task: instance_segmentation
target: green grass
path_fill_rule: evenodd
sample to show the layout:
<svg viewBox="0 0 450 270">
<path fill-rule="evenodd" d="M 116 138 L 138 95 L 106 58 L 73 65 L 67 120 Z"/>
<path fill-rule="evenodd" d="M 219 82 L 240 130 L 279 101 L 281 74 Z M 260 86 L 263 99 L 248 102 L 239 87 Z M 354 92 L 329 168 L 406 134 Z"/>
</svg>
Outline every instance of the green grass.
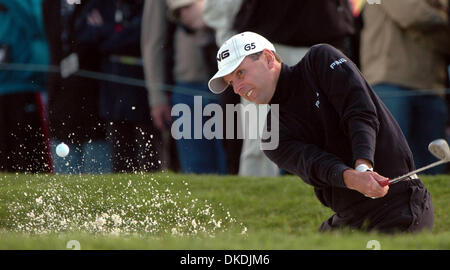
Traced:
<svg viewBox="0 0 450 270">
<path fill-rule="evenodd" d="M 68 240 L 77 240 L 83 250 L 88 249 L 365 249 L 368 241 L 377 240 L 383 249 L 450 249 L 450 220 L 448 214 L 450 194 L 450 175 L 421 177 L 433 197 L 435 212 L 435 224 L 433 233 L 387 235 L 371 233 L 344 231 L 322 234 L 316 232 L 320 224 L 332 214 L 331 210 L 322 206 L 315 197 L 313 189 L 294 176 L 271 178 L 258 178 L 229 176 L 223 177 L 212 175 L 182 175 L 170 173 L 148 174 L 85 175 L 75 176 L 0 174 L 0 249 L 66 249 Z"/>
</svg>

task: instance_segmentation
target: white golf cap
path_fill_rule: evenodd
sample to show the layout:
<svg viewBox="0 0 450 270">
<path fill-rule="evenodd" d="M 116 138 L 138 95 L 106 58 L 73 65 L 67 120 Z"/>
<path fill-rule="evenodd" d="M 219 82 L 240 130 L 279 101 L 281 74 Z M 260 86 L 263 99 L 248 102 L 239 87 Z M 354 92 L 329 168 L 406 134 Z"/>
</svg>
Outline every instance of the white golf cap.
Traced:
<svg viewBox="0 0 450 270">
<path fill-rule="evenodd" d="M 235 35 L 226 41 L 220 48 L 217 54 L 218 72 L 209 80 L 208 87 L 212 92 L 217 94 L 221 93 L 227 89 L 228 85 L 223 79 L 223 77 L 233 72 L 241 63 L 247 55 L 254 54 L 267 49 L 275 52 L 275 49 L 272 43 L 262 36 L 252 32 L 243 32 Z"/>
</svg>

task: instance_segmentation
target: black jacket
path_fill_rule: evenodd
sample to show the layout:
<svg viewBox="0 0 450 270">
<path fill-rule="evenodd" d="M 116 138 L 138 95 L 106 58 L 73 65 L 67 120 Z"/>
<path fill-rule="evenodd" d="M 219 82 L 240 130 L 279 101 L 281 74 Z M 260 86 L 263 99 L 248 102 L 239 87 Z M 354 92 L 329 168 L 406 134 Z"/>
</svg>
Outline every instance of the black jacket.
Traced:
<svg viewBox="0 0 450 270">
<path fill-rule="evenodd" d="M 317 196 L 322 203 L 339 213 L 348 210 L 364 201 L 372 206 L 400 192 L 405 192 L 405 185 L 399 183 L 391 186 L 387 196 L 381 199 L 374 200 L 366 198 L 363 194 L 346 188 L 343 179 L 343 171 L 354 166 L 355 160 L 361 158 L 369 160 L 374 164 L 374 170 L 385 177 L 393 178 L 408 172 L 414 169 L 412 154 L 401 130 L 391 114 L 365 80 L 355 65 L 339 51 L 330 45 L 321 44 L 312 47 L 306 55 L 297 65 L 290 67 L 283 65 L 274 95 L 270 103 L 279 105 L 279 146 L 273 151 L 264 150 L 265 154 L 281 168 L 299 176 L 303 180 L 314 187 Z M 267 129 L 271 129 L 271 123 L 267 120 Z M 271 118 L 272 110 L 267 118 Z"/>
<path fill-rule="evenodd" d="M 236 18 L 234 24 L 234 28 L 237 32 L 252 31 L 260 34 L 273 42 L 293 46 L 310 46 L 320 43 L 326 43 L 333 44 L 335 40 L 354 34 L 354 22 L 351 9 L 348 0 L 285 0 L 278 2 L 271 0 L 244 0 Z"/>
<path fill-rule="evenodd" d="M 105 126 L 104 122 L 99 115 L 99 84 L 96 80 L 73 75 L 63 79 L 59 73 L 49 73 L 48 92 L 48 110 L 51 136 L 56 139 L 77 144 L 83 143 L 92 139 L 101 139 L 105 138 Z M 74 27 L 76 18 L 80 15 L 87 2 L 83 0 L 81 4 L 74 5 L 74 11 L 72 15 L 68 17 L 65 26 L 62 22 L 61 9 L 61 1 L 55 1 L 45 0 L 43 3 L 43 15 L 45 28 L 50 48 L 52 65 L 59 65 L 63 59 L 72 53 L 77 53 L 79 61 L 79 68 L 86 70 L 99 71 L 100 67 L 100 59 L 96 47 L 81 43 L 76 41 L 76 36 Z M 64 26 L 67 28 L 67 41 L 62 41 L 62 33 Z"/>
<path fill-rule="evenodd" d="M 125 63 L 112 59 L 113 56 L 117 57 L 130 56 L 136 58 L 141 58 L 140 41 L 142 11 L 143 1 L 123 1 L 119 0 L 113 1 L 91 0 L 75 22 L 77 34 L 77 38 L 80 43 L 87 44 L 97 47 L 100 54 L 101 62 L 101 70 L 103 73 L 116 75 L 140 80 L 144 80 L 143 68 L 141 63 Z M 107 81 L 100 81 L 100 90 L 99 105 L 100 116 L 108 121 L 129 121 L 135 123 L 150 123 L 147 88 L 126 84 L 118 83 Z M 94 9 L 98 10 L 103 19 L 103 26 L 92 26 L 87 23 L 87 19 L 89 15 Z M 116 20 L 115 15 L 120 11 L 122 15 L 120 20 Z"/>
</svg>

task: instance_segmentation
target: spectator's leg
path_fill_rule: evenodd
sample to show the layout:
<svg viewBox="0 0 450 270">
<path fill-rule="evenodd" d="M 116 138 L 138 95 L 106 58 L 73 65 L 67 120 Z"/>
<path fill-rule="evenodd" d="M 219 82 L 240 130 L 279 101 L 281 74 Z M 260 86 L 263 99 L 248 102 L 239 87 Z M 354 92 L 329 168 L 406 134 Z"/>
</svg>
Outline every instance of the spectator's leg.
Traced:
<svg viewBox="0 0 450 270">
<path fill-rule="evenodd" d="M 161 169 L 162 165 L 161 155 L 162 149 L 162 144 L 160 132 L 151 124 L 140 124 L 135 126 L 136 146 L 137 150 L 135 154 L 139 165 L 140 171 L 149 172 L 157 171 Z"/>
<path fill-rule="evenodd" d="M 278 176 L 280 173 L 278 166 L 267 157 L 260 148 L 260 137 L 250 135 L 249 131 L 258 132 L 264 127 L 259 126 L 259 117 L 263 117 L 265 119 L 267 112 L 266 115 L 258 115 L 258 121 L 253 120 L 249 118 L 243 114 L 241 116 L 243 127 L 244 136 L 244 140 L 241 154 L 240 161 L 239 175 L 244 176 Z M 242 104 L 245 106 L 254 104 L 242 99 Z M 261 113 L 257 108 L 259 114 Z"/>
<path fill-rule="evenodd" d="M 112 167 L 114 172 L 119 173 L 132 172 L 138 169 L 137 161 L 135 157 L 136 155 L 135 142 L 136 138 L 135 136 L 136 132 L 135 127 L 131 125 L 124 122 L 118 121 L 113 121 L 108 127 L 107 131 L 111 148 L 112 154 L 111 158 L 112 162 Z"/>
<path fill-rule="evenodd" d="M 224 117 L 223 130 L 223 138 L 222 142 L 225 152 L 227 168 L 227 174 L 238 174 L 239 170 L 240 157 L 242 149 L 243 140 L 237 138 L 237 128 L 240 123 L 240 117 L 237 113 L 233 114 L 233 118 L 228 119 L 227 114 L 225 112 Z M 221 106 L 224 113 L 226 110 L 226 105 L 229 104 L 234 106 L 240 103 L 240 96 L 235 94 L 233 91 L 225 91 L 220 95 L 221 99 Z M 234 132 L 234 139 L 226 139 L 227 122 L 230 126 L 233 122 Z"/>
<path fill-rule="evenodd" d="M 50 142 L 51 153 L 53 162 L 53 169 L 54 173 L 59 174 L 78 174 L 82 173 L 83 162 L 82 161 L 82 148 L 79 146 L 68 142 L 64 142 L 69 148 L 69 154 L 65 157 L 59 157 L 56 153 L 56 146 L 62 142 L 53 138 Z"/>
<path fill-rule="evenodd" d="M 204 123 L 208 120 L 204 117 L 202 117 L 201 128 L 202 139 L 194 139 L 195 120 L 194 111 L 194 96 L 187 94 L 187 95 L 175 93 L 172 96 L 172 104 L 186 104 L 190 109 L 190 115 L 189 115 L 191 126 L 191 139 L 181 138 L 183 139 L 176 140 L 178 155 L 181 169 L 183 173 L 222 173 L 226 167 L 224 153 L 222 145 L 217 143 L 217 139 L 210 140 L 203 138 L 203 129 Z M 177 86 L 188 88 L 186 87 L 207 91 L 207 88 L 202 85 L 196 84 L 182 83 L 184 84 L 177 84 Z M 202 110 L 209 103 L 207 99 L 202 98 Z M 182 112 L 179 117 L 175 116 L 174 121 L 181 117 Z"/>
<path fill-rule="evenodd" d="M 93 140 L 88 142 L 83 143 L 82 150 L 82 161 L 83 165 L 82 169 L 82 173 L 100 174 L 105 173 L 112 173 L 111 156 L 111 146 L 107 141 L 103 140 Z"/>
<path fill-rule="evenodd" d="M 412 115 L 413 111 L 413 105 L 411 96 L 409 95 L 411 90 L 400 87 L 395 85 L 387 84 L 380 84 L 373 86 L 373 89 L 383 102 L 389 110 L 399 125 L 403 133 L 407 140 L 410 147 L 411 147 L 411 129 L 414 124 L 414 120 Z"/>
<path fill-rule="evenodd" d="M 41 105 L 36 92 L 22 92 L 3 96 L 2 112 L 3 116 L 2 124 L 5 124 L 6 132 L 2 138 L 4 146 L 2 150 L 6 152 L 6 165 L 4 165 L 7 171 L 35 173 L 40 172 L 51 172 L 51 161 L 49 157 L 47 141 L 43 131 L 43 127 L 44 119 L 41 119 Z"/>
<path fill-rule="evenodd" d="M 414 97 L 415 104 L 414 117 L 412 121 L 412 137 L 411 150 L 413 151 L 414 155 L 415 164 L 417 168 L 425 166 L 438 160 L 428 151 L 428 146 L 431 141 L 441 138 L 445 138 L 445 130 L 447 118 L 447 107 L 444 99 L 437 96 L 427 95 L 429 96 L 420 96 Z M 423 172 L 427 174 L 441 174 L 445 172 L 445 166 L 442 165 Z"/>
</svg>

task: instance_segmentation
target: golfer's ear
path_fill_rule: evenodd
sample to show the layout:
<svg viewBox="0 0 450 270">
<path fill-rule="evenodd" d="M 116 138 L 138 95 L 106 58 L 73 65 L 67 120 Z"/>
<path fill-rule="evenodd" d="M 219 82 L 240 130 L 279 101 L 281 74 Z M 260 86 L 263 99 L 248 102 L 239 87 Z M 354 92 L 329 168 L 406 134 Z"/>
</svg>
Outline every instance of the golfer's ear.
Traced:
<svg viewBox="0 0 450 270">
<path fill-rule="evenodd" d="M 273 52 L 269 51 L 271 50 L 265 49 L 263 51 L 264 58 L 265 56 L 265 62 L 266 60 L 270 68 L 271 67 L 272 67 L 274 63 L 275 59 Z"/>
</svg>

